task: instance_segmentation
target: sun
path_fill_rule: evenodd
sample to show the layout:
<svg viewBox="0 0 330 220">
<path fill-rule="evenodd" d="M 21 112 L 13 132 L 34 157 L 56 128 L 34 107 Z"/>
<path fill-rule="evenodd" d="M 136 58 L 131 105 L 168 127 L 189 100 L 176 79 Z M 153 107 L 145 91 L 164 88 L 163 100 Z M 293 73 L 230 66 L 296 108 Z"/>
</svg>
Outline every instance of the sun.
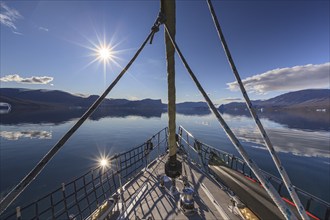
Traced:
<svg viewBox="0 0 330 220">
<path fill-rule="evenodd" d="M 123 60 L 121 56 L 121 54 L 130 49 L 126 49 L 120 50 L 118 49 L 119 45 L 123 42 L 116 42 L 115 38 L 113 35 L 112 37 L 107 39 L 106 35 L 104 34 L 103 33 L 103 38 L 98 34 L 96 34 L 96 40 L 93 40 L 86 38 L 87 39 L 89 43 L 85 45 L 86 44 L 79 44 L 79 46 L 81 46 L 89 50 L 92 53 L 89 53 L 88 57 L 92 57 L 92 60 L 91 60 L 83 67 L 84 69 L 95 63 L 101 64 L 103 67 L 103 74 L 106 75 L 106 70 L 109 66 L 111 70 L 112 69 L 117 67 L 120 68 L 124 68 L 120 65 L 119 61 Z"/>
<path fill-rule="evenodd" d="M 93 43 L 91 44 L 94 46 L 90 47 L 85 47 L 91 50 L 93 52 L 89 55 L 95 58 L 90 62 L 86 65 L 88 66 L 94 63 L 95 62 L 101 63 L 105 67 L 108 65 L 113 64 L 117 66 L 120 66 L 117 60 L 119 60 L 118 53 L 121 51 L 116 50 L 116 46 L 118 45 L 114 45 L 110 43 L 106 43 L 106 41 L 102 42 L 97 43 L 99 44 Z"/>
<path fill-rule="evenodd" d="M 97 48 L 97 55 L 99 60 L 105 62 L 107 62 L 113 59 L 113 57 L 112 48 L 109 46 L 102 46 Z"/>
<path fill-rule="evenodd" d="M 91 54 L 94 56 L 94 59 L 90 64 L 95 62 L 96 61 L 103 64 L 103 71 L 104 79 L 104 83 L 106 83 L 106 78 L 107 66 L 111 64 L 118 64 L 116 61 L 117 58 L 116 53 L 115 47 L 113 46 L 109 43 L 105 43 L 105 40 L 104 42 L 100 42 L 99 45 L 94 44 L 94 48 L 91 48 L 91 50 L 95 53 Z"/>
<path fill-rule="evenodd" d="M 103 76 L 104 86 L 108 85 L 107 84 L 107 75 L 118 68 L 122 69 L 124 67 L 120 65 L 119 61 L 121 61 L 124 59 L 120 56 L 129 49 L 125 49 L 119 50 L 118 47 L 123 42 L 116 42 L 115 35 L 108 39 L 104 33 L 103 38 L 98 34 L 96 32 L 96 39 L 94 40 L 86 38 L 89 44 L 77 44 L 91 51 L 88 56 L 93 58 L 82 68 L 85 69 L 95 63 L 103 67 Z M 110 72 L 108 71 L 108 67 L 112 71 Z"/>
</svg>

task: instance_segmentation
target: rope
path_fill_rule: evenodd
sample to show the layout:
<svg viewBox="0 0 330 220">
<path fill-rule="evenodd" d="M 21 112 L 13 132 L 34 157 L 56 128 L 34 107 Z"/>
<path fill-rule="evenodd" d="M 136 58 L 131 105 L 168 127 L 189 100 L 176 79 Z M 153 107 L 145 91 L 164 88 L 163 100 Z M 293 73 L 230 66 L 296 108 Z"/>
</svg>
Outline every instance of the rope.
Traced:
<svg viewBox="0 0 330 220">
<path fill-rule="evenodd" d="M 152 34 L 150 38 L 150 42 L 148 43 L 152 44 L 155 33 L 157 33 L 159 30 L 159 26 L 165 22 L 166 20 L 164 13 L 161 10 L 158 15 L 158 17 L 153 26 L 151 29 L 152 30 Z"/>
<path fill-rule="evenodd" d="M 226 54 L 229 63 L 239 85 L 241 91 L 243 95 L 247 106 L 251 114 L 254 119 L 267 147 L 279 173 L 280 174 L 287 189 L 296 206 L 301 217 L 305 220 L 309 219 L 303 206 L 292 184 L 286 171 L 282 165 L 280 160 L 266 132 L 258 117 L 256 112 L 252 105 L 251 101 L 246 91 L 241 79 L 234 62 L 222 31 L 217 17 L 214 10 L 211 0 L 207 0 L 208 5 L 215 25 L 224 50 Z"/>
<path fill-rule="evenodd" d="M 8 207 L 25 189 L 39 174 L 45 167 L 48 163 L 62 147 L 66 142 L 77 130 L 86 120 L 98 107 L 105 98 L 109 93 L 115 86 L 130 67 L 136 59 L 149 40 L 154 34 L 154 29 L 152 29 L 150 33 L 132 58 L 126 66 L 120 73 L 116 78 L 104 92 L 72 127 L 52 148 L 38 163 L 30 172 L 29 174 L 24 177 L 18 185 L 16 185 L 14 189 L 8 193 L 5 197 L 0 203 L 0 216 Z M 161 23 L 157 22 L 158 27 Z"/>
<path fill-rule="evenodd" d="M 297 219 L 296 217 L 287 206 L 273 186 L 270 182 L 261 172 L 259 168 L 255 162 L 251 159 L 235 135 L 231 130 L 218 111 L 199 82 L 186 61 L 176 43 L 172 38 L 165 24 L 165 29 L 170 37 L 171 41 L 177 52 L 185 67 L 190 75 L 192 79 L 203 96 L 209 107 L 218 120 L 220 124 L 223 128 L 227 135 L 242 157 L 256 176 L 265 189 L 287 219 Z"/>
</svg>

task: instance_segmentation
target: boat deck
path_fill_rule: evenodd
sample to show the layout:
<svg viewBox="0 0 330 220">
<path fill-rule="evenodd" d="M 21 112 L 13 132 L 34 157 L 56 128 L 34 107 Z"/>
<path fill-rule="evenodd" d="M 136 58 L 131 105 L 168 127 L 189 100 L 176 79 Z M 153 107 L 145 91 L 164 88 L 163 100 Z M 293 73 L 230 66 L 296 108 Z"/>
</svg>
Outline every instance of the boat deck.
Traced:
<svg viewBox="0 0 330 220">
<path fill-rule="evenodd" d="M 173 182 L 165 177 L 164 187 L 161 186 L 160 180 L 164 175 L 164 165 L 167 157 L 165 156 L 151 164 L 148 169 L 137 176 L 124 187 L 123 198 L 124 202 L 123 203 L 119 201 L 117 209 L 111 219 L 117 219 L 118 217 L 124 219 L 241 219 L 228 208 L 233 205 L 230 196 L 224 191 L 219 188 L 219 185 L 198 169 L 195 165 L 191 164 L 188 165 L 186 161 L 182 163 L 183 166 L 182 175 L 187 177 L 189 184 L 195 189 L 194 204 L 195 211 L 185 215 L 180 208 L 180 193 L 173 195 L 170 190 L 172 183 Z M 179 178 L 176 182 L 177 189 L 180 191 L 183 189 L 183 181 Z M 122 205 L 126 211 L 119 213 L 118 209 L 122 209 Z"/>
</svg>

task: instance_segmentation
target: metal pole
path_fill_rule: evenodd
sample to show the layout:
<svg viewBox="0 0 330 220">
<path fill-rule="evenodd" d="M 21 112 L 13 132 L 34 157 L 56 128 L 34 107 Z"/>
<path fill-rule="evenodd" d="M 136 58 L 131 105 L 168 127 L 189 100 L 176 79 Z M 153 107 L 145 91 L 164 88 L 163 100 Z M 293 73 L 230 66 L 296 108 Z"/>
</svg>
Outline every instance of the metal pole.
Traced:
<svg viewBox="0 0 330 220">
<path fill-rule="evenodd" d="M 166 56 L 167 64 L 167 71 L 168 93 L 168 116 L 169 138 L 169 156 L 172 157 L 176 155 L 176 142 L 175 138 L 176 130 L 176 111 L 175 76 L 175 57 L 174 59 L 175 50 L 168 36 L 165 31 Z M 164 1 L 163 7 L 166 14 L 166 19 L 165 24 L 167 24 L 173 34 L 173 38 L 175 35 L 175 1 L 171 0 L 166 0 L 168 1 Z"/>
<path fill-rule="evenodd" d="M 166 61 L 167 59 L 167 71 L 168 93 L 168 116 L 169 138 L 169 157 L 165 165 L 165 171 L 166 175 L 172 178 L 176 178 L 180 176 L 182 172 L 182 164 L 177 160 L 176 153 L 177 149 L 176 142 L 176 105 L 175 82 L 175 49 L 172 44 L 167 32 L 165 30 Z M 175 26 L 176 19 L 175 14 L 175 0 L 161 0 L 161 10 L 165 15 L 166 19 L 165 23 L 171 31 L 173 33 L 172 37 L 174 37 L 176 29 Z"/>
<path fill-rule="evenodd" d="M 255 110 L 252 105 L 250 98 L 249 98 L 241 79 L 234 62 L 229 49 L 222 31 L 217 17 L 214 10 L 211 0 L 207 0 L 208 5 L 214 22 L 220 39 L 222 43 L 223 48 L 225 52 L 229 63 L 239 85 L 241 91 L 244 97 L 247 106 L 258 127 L 261 134 L 266 144 L 266 146 L 273 160 L 278 171 L 281 176 L 286 187 L 291 197 L 296 205 L 296 207 L 301 217 L 305 220 L 309 219 L 303 206 L 296 192 L 286 171 L 282 165 L 280 160 L 266 132 L 257 115 Z"/>
<path fill-rule="evenodd" d="M 122 183 L 121 170 L 120 156 L 117 156 L 116 158 L 117 170 L 119 181 L 120 188 L 119 191 L 119 198 L 122 202 L 122 206 L 120 212 L 121 213 L 125 210 L 125 206 L 126 206 L 123 196 L 123 187 Z"/>
<path fill-rule="evenodd" d="M 158 154 L 157 159 L 158 161 L 160 158 L 160 133 L 158 133 L 157 138 L 158 145 L 157 148 L 157 156 Z"/>
</svg>

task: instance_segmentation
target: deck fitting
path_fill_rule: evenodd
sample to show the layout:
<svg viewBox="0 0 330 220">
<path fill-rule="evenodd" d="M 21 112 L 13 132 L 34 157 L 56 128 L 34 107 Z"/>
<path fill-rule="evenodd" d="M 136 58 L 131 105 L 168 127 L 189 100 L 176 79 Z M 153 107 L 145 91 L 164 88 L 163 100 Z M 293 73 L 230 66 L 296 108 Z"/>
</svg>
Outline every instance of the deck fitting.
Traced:
<svg viewBox="0 0 330 220">
<path fill-rule="evenodd" d="M 183 188 L 180 201 L 180 205 L 184 214 L 193 214 L 195 212 L 194 205 L 194 201 L 193 197 L 194 193 L 194 189 L 190 187 L 184 187 L 184 190 Z"/>
<path fill-rule="evenodd" d="M 178 178 L 182 173 L 182 163 L 176 159 L 176 155 L 173 155 L 175 156 L 169 158 L 165 164 L 165 173 L 168 177 L 173 178 Z"/>
</svg>

